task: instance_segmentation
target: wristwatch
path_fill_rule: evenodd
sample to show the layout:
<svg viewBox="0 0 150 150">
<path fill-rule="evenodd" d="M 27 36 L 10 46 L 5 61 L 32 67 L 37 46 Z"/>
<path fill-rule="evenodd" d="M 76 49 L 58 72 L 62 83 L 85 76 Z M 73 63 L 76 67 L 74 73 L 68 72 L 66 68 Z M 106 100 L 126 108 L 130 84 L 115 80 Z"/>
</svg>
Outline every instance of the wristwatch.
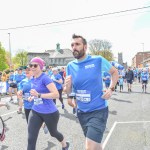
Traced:
<svg viewBox="0 0 150 150">
<path fill-rule="evenodd" d="M 111 87 L 108 89 L 112 89 L 110 90 L 115 91 L 115 87 Z"/>
<path fill-rule="evenodd" d="M 41 93 L 38 93 L 38 98 L 41 98 Z"/>
</svg>

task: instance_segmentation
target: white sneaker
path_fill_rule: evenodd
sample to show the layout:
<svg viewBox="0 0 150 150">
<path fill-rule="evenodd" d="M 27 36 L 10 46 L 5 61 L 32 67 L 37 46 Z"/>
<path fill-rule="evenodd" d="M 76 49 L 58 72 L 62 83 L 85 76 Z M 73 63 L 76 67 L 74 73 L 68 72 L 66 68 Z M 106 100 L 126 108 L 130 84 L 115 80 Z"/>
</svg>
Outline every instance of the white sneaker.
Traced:
<svg viewBox="0 0 150 150">
<path fill-rule="evenodd" d="M 6 107 L 9 111 L 10 110 L 10 106 L 8 102 L 6 102 Z"/>
</svg>

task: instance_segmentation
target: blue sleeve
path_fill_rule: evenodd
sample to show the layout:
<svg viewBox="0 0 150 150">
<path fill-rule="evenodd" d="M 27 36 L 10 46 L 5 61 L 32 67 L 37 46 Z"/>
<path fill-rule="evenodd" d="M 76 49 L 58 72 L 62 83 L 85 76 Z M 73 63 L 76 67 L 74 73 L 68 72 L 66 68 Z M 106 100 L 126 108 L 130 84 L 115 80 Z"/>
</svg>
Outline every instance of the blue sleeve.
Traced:
<svg viewBox="0 0 150 150">
<path fill-rule="evenodd" d="M 57 76 L 57 80 L 63 79 L 62 78 L 62 77 L 59 73 Z"/>
<path fill-rule="evenodd" d="M 51 78 L 49 76 L 45 75 L 44 77 L 43 75 L 42 83 L 46 86 L 51 83 L 53 82 Z"/>
<path fill-rule="evenodd" d="M 23 88 L 23 81 L 24 83 L 23 79 L 18 85 L 18 90 L 22 90 Z"/>
<path fill-rule="evenodd" d="M 102 57 L 102 71 L 109 72 L 112 67 L 111 63 L 109 61 Z"/>
<path fill-rule="evenodd" d="M 14 75 L 13 80 L 14 81 L 16 81 L 16 75 Z"/>
<path fill-rule="evenodd" d="M 66 76 L 70 75 L 70 72 L 69 69 L 70 71 L 69 66 L 71 65 L 68 64 L 66 68 Z"/>
</svg>

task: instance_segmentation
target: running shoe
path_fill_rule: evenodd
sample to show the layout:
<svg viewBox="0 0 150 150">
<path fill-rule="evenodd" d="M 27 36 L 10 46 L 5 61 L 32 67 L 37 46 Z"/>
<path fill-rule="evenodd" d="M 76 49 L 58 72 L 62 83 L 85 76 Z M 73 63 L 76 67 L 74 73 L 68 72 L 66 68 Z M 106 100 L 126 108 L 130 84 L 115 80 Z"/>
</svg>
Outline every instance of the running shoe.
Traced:
<svg viewBox="0 0 150 150">
<path fill-rule="evenodd" d="M 10 104 L 9 106 L 8 102 L 6 102 L 6 107 L 9 111 L 10 109 Z"/>
<path fill-rule="evenodd" d="M 62 104 L 62 108 L 63 110 L 65 106 L 63 105 L 65 104 Z"/>
<path fill-rule="evenodd" d="M 18 108 L 20 109 L 16 112 L 19 114 L 23 113 L 22 112 L 22 108 Z"/>
<path fill-rule="evenodd" d="M 11 97 L 9 102 L 13 103 L 13 97 L 12 99 Z"/>
<path fill-rule="evenodd" d="M 76 108 L 73 108 L 73 114 L 77 113 L 76 112 Z"/>
<path fill-rule="evenodd" d="M 66 142 L 66 146 L 67 145 L 64 149 L 63 147 L 62 150 L 69 150 L 69 144 L 70 146 L 69 142 Z"/>
</svg>

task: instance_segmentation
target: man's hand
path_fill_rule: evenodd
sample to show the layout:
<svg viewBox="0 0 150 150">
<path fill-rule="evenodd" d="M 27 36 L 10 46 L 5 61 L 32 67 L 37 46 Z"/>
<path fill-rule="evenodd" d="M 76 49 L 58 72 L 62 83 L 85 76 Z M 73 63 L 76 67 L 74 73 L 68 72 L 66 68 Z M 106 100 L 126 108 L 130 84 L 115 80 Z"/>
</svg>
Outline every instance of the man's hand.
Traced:
<svg viewBox="0 0 150 150">
<path fill-rule="evenodd" d="M 66 90 L 64 90 L 67 94 L 71 93 L 72 85 L 72 79 L 71 75 L 69 76 L 67 76 L 65 80 L 65 84 L 63 85 L 65 85 L 64 89 Z"/>
<path fill-rule="evenodd" d="M 112 95 L 113 90 L 112 92 L 112 90 L 108 88 L 104 94 L 103 94 L 101 98 L 108 100 Z"/>
</svg>

